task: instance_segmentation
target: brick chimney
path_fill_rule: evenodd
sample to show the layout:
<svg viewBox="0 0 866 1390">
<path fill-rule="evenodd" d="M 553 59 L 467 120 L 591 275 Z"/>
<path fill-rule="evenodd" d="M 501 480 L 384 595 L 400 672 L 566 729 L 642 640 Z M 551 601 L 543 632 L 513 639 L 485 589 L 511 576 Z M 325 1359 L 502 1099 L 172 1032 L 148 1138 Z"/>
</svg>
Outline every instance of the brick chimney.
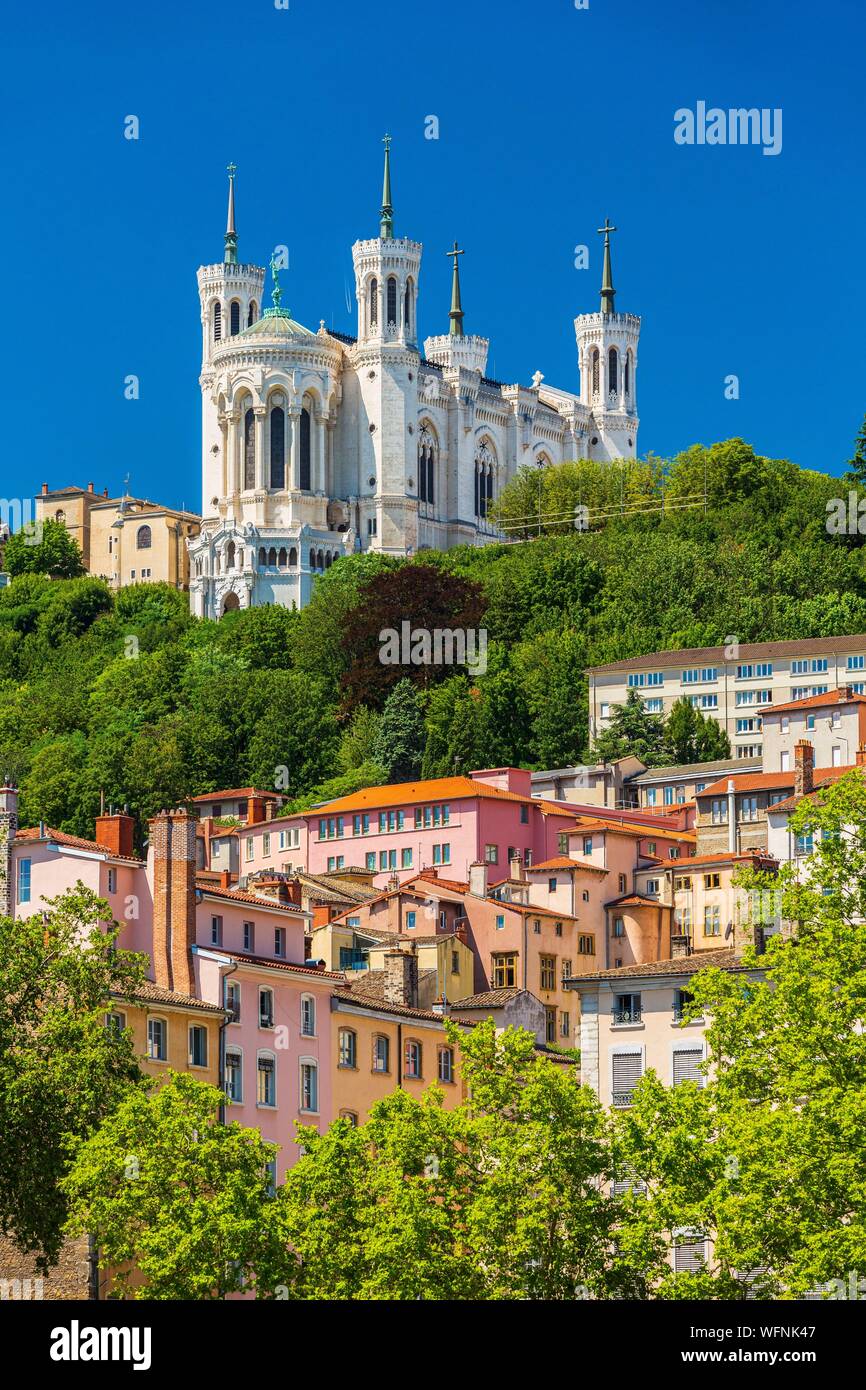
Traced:
<svg viewBox="0 0 866 1390">
<path fill-rule="evenodd" d="M 14 787 L 5 785 L 0 788 L 0 916 L 12 916 L 13 907 L 12 856 L 12 844 L 18 829 L 18 790 Z"/>
<path fill-rule="evenodd" d="M 811 792 L 813 788 L 814 756 L 814 748 L 809 741 L 800 739 L 795 745 L 794 752 L 794 795 L 801 797 Z"/>
<path fill-rule="evenodd" d="M 246 823 L 251 824 L 260 822 L 265 819 L 265 802 L 263 798 L 259 797 L 250 797 L 248 801 L 247 810 Z"/>
<path fill-rule="evenodd" d="M 692 953 L 691 948 L 691 938 L 686 934 L 672 934 L 670 939 L 671 947 L 671 958 L 689 957 Z"/>
<path fill-rule="evenodd" d="M 48 495 L 48 482 L 43 482 L 41 486 L 42 495 Z"/>
<path fill-rule="evenodd" d="M 112 854 L 120 857 L 129 858 L 134 857 L 134 837 L 135 821 L 133 817 L 125 813 L 117 813 L 97 816 L 95 823 L 96 829 L 95 838 L 97 843 Z"/>
<path fill-rule="evenodd" d="M 487 875 L 488 871 L 486 862 L 476 861 L 469 865 L 469 893 L 475 897 L 486 898 L 488 894 Z"/>
<path fill-rule="evenodd" d="M 384 998 L 386 1004 L 415 1008 L 418 1006 L 418 967 L 417 956 L 413 950 L 391 950 L 386 952 L 384 958 L 385 977 L 384 982 Z"/>
<path fill-rule="evenodd" d="M 191 948 L 195 939 L 195 819 L 185 810 L 160 813 L 150 821 L 149 828 L 153 859 L 153 940 L 152 947 L 155 983 L 186 994 L 193 994 L 194 977 Z"/>
</svg>

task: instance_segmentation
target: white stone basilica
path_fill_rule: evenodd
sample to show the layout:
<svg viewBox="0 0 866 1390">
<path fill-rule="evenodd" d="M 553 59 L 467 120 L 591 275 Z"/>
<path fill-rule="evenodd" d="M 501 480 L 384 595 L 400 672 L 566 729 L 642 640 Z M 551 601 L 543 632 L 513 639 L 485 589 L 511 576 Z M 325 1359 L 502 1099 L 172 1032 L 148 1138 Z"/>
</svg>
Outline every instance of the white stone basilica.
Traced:
<svg viewBox="0 0 866 1390">
<path fill-rule="evenodd" d="M 614 230 L 606 222 L 601 310 L 575 318 L 580 378 L 580 393 L 548 387 L 538 371 L 529 385 L 508 385 L 485 377 L 489 340 L 464 333 L 456 241 L 454 247 L 450 332 L 417 342 L 417 316 L 422 244 L 394 234 L 388 137 L 379 237 L 354 243 L 358 337 L 300 325 L 283 306 L 274 266 L 273 306 L 262 311 L 265 268 L 238 262 L 234 202 L 234 166 L 229 165 L 229 204 L 224 261 L 198 269 L 203 345 L 201 373 L 203 520 L 200 534 L 190 541 L 192 607 L 197 616 L 216 618 L 229 609 L 271 603 L 300 607 L 308 602 L 316 576 L 342 555 L 365 549 L 398 555 L 502 539 L 487 515 L 490 503 L 521 466 L 634 456 L 637 448 L 636 378 L 640 317 L 614 312 L 609 233 Z"/>
</svg>

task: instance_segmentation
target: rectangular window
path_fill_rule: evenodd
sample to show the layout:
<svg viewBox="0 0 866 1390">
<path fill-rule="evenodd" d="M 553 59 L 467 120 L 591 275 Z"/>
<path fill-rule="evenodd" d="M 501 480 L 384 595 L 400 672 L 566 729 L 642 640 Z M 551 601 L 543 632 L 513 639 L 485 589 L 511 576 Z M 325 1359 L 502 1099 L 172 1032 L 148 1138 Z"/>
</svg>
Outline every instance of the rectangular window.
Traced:
<svg viewBox="0 0 866 1390">
<path fill-rule="evenodd" d="M 758 819 L 758 797 L 753 795 L 740 798 L 739 809 L 739 816 L 741 821 L 754 821 Z"/>
<path fill-rule="evenodd" d="M 720 875 L 717 873 L 704 874 L 704 886 L 705 890 L 716 889 L 720 887 Z"/>
<path fill-rule="evenodd" d="M 548 889 L 549 893 L 555 893 L 557 889 L 557 880 L 555 877 L 548 880 Z"/>
<path fill-rule="evenodd" d="M 387 870 L 388 864 L 388 855 L 387 851 L 379 851 L 379 868 L 381 872 Z M 435 855 L 434 856 L 434 862 L 436 862 Z"/>
<path fill-rule="evenodd" d="M 522 804 L 520 808 L 520 824 L 529 824 L 529 808 L 526 804 Z"/>
<path fill-rule="evenodd" d="M 568 833 L 559 833 L 557 836 L 557 841 L 558 853 L 561 855 L 567 855 L 568 851 Z M 509 848 L 509 860 L 512 856 L 512 852 Z"/>
<path fill-rule="evenodd" d="M 225 1007 L 230 1016 L 230 1021 L 236 1023 L 240 1021 L 241 1013 L 241 986 L 237 981 L 225 980 Z"/>
<path fill-rule="evenodd" d="M 273 994 L 272 990 L 268 988 L 260 988 L 259 993 L 259 1023 L 262 1028 L 272 1028 L 274 1024 L 274 1017 Z"/>
<path fill-rule="evenodd" d="M 497 914 L 495 919 L 496 925 L 496 929 L 499 930 L 504 929 L 505 923 L 505 919 L 504 914 Z"/>
<path fill-rule="evenodd" d="M 714 798 L 711 803 L 711 820 L 712 824 L 726 824 L 728 820 L 728 803 L 727 798 Z"/>
<path fill-rule="evenodd" d="M 243 950 L 248 953 L 253 953 L 255 948 L 255 930 L 254 923 L 246 920 L 243 924 Z"/>
<path fill-rule="evenodd" d="M 549 991 L 556 989 L 556 957 L 544 955 L 540 957 L 540 985 L 542 990 Z"/>
<path fill-rule="evenodd" d="M 419 1042 L 407 1039 L 404 1050 L 404 1076 L 410 1079 L 422 1079 L 422 1048 Z"/>
<path fill-rule="evenodd" d="M 262 838 L 262 852 L 264 857 L 269 857 L 271 853 L 271 836 L 269 832 L 264 832 Z"/>
<path fill-rule="evenodd" d="M 643 702 L 644 709 L 647 713 L 654 714 L 659 714 L 663 713 L 664 705 L 662 697 L 646 697 Z"/>
<path fill-rule="evenodd" d="M 390 1069 L 390 1042 L 388 1037 L 380 1034 L 374 1038 L 373 1051 L 373 1063 L 372 1068 L 374 1072 L 387 1073 Z"/>
<path fill-rule="evenodd" d="M 189 1062 L 190 1066 L 207 1067 L 207 1029 L 200 1025 L 192 1025 L 189 1029 Z"/>
<path fill-rule="evenodd" d="M 517 974 L 517 954 L 512 954 L 493 955 L 493 980 L 494 988 L 507 988 L 516 986 Z"/>
<path fill-rule="evenodd" d="M 275 1060 L 272 1056 L 259 1055 L 257 1062 L 257 1104 L 266 1107 L 274 1107 L 276 1103 L 275 1098 Z"/>
<path fill-rule="evenodd" d="M 624 919 L 621 917 L 615 917 L 613 924 L 613 931 L 612 933 L 615 938 L 621 938 L 625 936 L 624 923 Z"/>
<path fill-rule="evenodd" d="M 396 849 L 388 851 L 388 865 L 389 869 L 396 869 L 397 865 L 397 851 Z"/>
<path fill-rule="evenodd" d="M 653 897 L 658 895 L 659 887 L 659 879 L 648 879 L 646 882 L 646 896 Z"/>
<path fill-rule="evenodd" d="M 560 1037 L 567 1040 L 570 1036 L 570 1017 L 568 1011 L 560 1011 Z"/>
<path fill-rule="evenodd" d="M 285 958 L 286 952 L 286 930 L 284 927 L 274 928 L 274 953 L 277 958 Z"/>
<path fill-rule="evenodd" d="M 485 847 L 485 862 L 492 864 L 498 864 L 498 846 L 494 844 L 487 844 Z"/>
<path fill-rule="evenodd" d="M 720 936 L 720 906 L 706 904 L 704 908 L 704 934 L 707 936 Z"/>
<path fill-rule="evenodd" d="M 301 1004 L 301 1035 L 310 1037 L 315 1036 L 315 1002 L 312 996 L 307 995 L 302 997 Z"/>
<path fill-rule="evenodd" d="M 401 851 L 401 868 L 407 869 L 412 867 L 412 848 L 403 848 Z"/>
<path fill-rule="evenodd" d="M 318 1111 L 318 1069 L 316 1063 L 301 1063 L 301 1107 L 303 1111 L 315 1113 Z"/>
<path fill-rule="evenodd" d="M 31 902 L 31 876 L 32 862 L 30 858 L 23 858 L 18 861 L 18 902 L 23 904 Z"/>
<path fill-rule="evenodd" d="M 148 1057 L 152 1060 L 165 1061 L 167 1053 L 166 1024 L 164 1020 L 156 1018 L 150 1018 L 147 1023 Z"/>
<path fill-rule="evenodd" d="M 416 910 L 408 910 L 406 916 L 406 927 L 410 930 L 414 929 L 416 925 Z"/>
<path fill-rule="evenodd" d="M 624 1025 L 640 1023 L 642 1019 L 641 993 L 623 993 L 614 995 L 614 1004 L 612 1012 L 612 1024 L 617 1025 Z"/>
<path fill-rule="evenodd" d="M 650 806 L 655 806 L 657 803 L 657 788 L 649 788 L 646 792 L 646 804 Z"/>
<path fill-rule="evenodd" d="M 254 857 L 254 837 L 248 836 L 245 841 L 246 845 L 246 861 L 252 861 Z"/>
<path fill-rule="evenodd" d="M 592 855 L 593 842 L 591 837 L 583 837 L 583 855 L 588 856 Z"/>
<path fill-rule="evenodd" d="M 671 787 L 665 787 L 663 793 L 663 803 L 667 806 L 673 805 L 674 799 L 674 789 Z"/>
<path fill-rule="evenodd" d="M 672 1065 L 672 1083 L 675 1087 L 685 1081 L 692 1081 L 701 1087 L 704 1083 L 704 1077 L 701 1068 L 703 1053 L 701 1048 L 689 1049 L 682 1049 L 678 1048 L 673 1052 Z"/>
<path fill-rule="evenodd" d="M 453 1051 L 450 1047 L 442 1046 L 438 1050 L 438 1080 L 442 1083 L 449 1084 L 453 1082 L 454 1076 L 454 1060 Z"/>
<path fill-rule="evenodd" d="M 866 657 L 861 655 L 847 657 L 846 668 L 849 671 L 858 671 L 863 670 L 866 665 Z"/>
<path fill-rule="evenodd" d="M 678 1236 L 674 1248 L 674 1267 L 676 1272 L 691 1273 L 699 1272 L 704 1268 L 706 1255 L 706 1242 L 701 1236 Z"/>
<path fill-rule="evenodd" d="M 578 936 L 578 949 L 581 954 L 586 955 L 595 955 L 595 940 L 594 936 L 587 934 L 582 934 Z"/>
<path fill-rule="evenodd" d="M 107 890 L 109 894 L 115 893 L 117 889 L 117 872 L 115 868 L 109 868 L 107 875 Z"/>
<path fill-rule="evenodd" d="M 615 1052 L 612 1056 L 612 1103 L 614 1107 L 627 1107 L 631 1104 L 633 1092 L 641 1077 L 643 1069 L 642 1052 Z"/>
<path fill-rule="evenodd" d="M 814 849 L 814 841 L 813 834 L 811 832 L 796 835 L 796 854 L 799 856 L 807 856 L 812 854 Z"/>
<path fill-rule="evenodd" d="M 242 1054 L 235 1049 L 227 1049 L 225 1061 L 225 1088 L 230 1100 L 236 1103 L 241 1103 L 243 1098 L 242 1079 Z"/>
<path fill-rule="evenodd" d="M 222 917 L 214 915 L 211 919 L 211 945 L 218 947 L 222 945 Z"/>
<path fill-rule="evenodd" d="M 555 1044 L 556 1038 L 557 1011 L 555 1007 L 549 1006 L 545 1008 L 545 1039 L 548 1044 Z"/>
<path fill-rule="evenodd" d="M 683 891 L 691 889 L 691 879 L 688 875 L 681 877 L 675 877 L 674 884 L 675 891 Z"/>
<path fill-rule="evenodd" d="M 376 856 L 375 852 L 367 852 L 365 856 L 365 866 L 367 871 L 371 872 L 375 871 L 376 865 Z"/>
</svg>

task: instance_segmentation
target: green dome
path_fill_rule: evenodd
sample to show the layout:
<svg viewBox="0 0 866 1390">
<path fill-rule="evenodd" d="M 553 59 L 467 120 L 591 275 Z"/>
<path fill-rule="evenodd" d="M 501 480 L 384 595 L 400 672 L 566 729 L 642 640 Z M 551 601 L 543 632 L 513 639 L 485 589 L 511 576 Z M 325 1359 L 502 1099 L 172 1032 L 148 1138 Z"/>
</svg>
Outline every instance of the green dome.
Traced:
<svg viewBox="0 0 866 1390">
<path fill-rule="evenodd" d="M 243 339 L 255 337 L 290 339 L 311 339 L 317 337 L 312 331 L 291 318 L 287 312 L 281 309 L 268 308 L 256 322 L 235 336 Z"/>
</svg>

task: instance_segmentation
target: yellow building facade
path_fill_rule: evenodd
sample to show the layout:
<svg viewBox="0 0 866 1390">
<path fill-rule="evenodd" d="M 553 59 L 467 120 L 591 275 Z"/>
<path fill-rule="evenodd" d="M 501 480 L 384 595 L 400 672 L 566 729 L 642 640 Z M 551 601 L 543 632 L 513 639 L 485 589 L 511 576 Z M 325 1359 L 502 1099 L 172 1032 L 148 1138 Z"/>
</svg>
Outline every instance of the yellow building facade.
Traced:
<svg viewBox="0 0 866 1390">
<path fill-rule="evenodd" d="M 201 518 L 195 513 L 167 508 L 143 499 L 129 497 L 109 498 L 106 488 L 100 495 L 90 482 L 86 489 L 72 486 L 51 491 L 46 483 L 35 500 L 36 522 L 50 519 L 62 523 L 80 547 L 85 568 L 92 576 L 105 578 L 113 589 L 144 582 L 165 582 L 180 590 L 189 590 L 190 569 L 187 542 L 198 534 Z"/>
</svg>

